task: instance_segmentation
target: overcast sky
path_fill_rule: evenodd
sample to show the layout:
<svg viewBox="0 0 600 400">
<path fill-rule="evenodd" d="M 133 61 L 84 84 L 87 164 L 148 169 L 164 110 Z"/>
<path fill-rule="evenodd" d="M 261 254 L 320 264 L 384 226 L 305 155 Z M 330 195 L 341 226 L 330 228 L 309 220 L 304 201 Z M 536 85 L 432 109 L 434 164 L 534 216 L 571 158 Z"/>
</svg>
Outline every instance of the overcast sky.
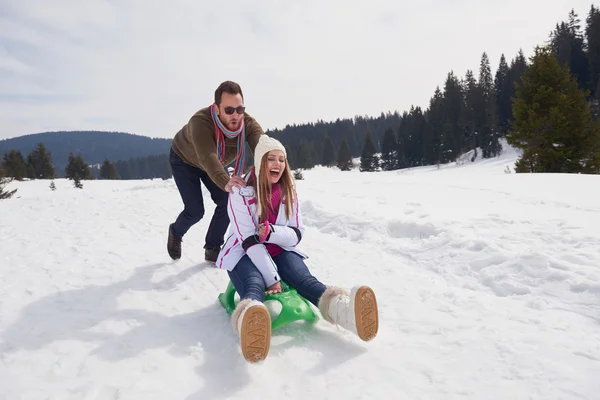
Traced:
<svg viewBox="0 0 600 400">
<path fill-rule="evenodd" d="M 558 21 L 566 20 L 571 7 L 578 13 L 583 25 L 593 1 L 567 0 L 413 0 L 409 1 L 391 0 L 214 1 L 197 0 L 0 0 L 0 139 L 51 130 L 100 130 L 121 131 L 155 137 L 172 137 L 196 110 L 211 104 L 216 86 L 225 79 L 241 83 L 248 112 L 258 119 L 265 130 L 290 124 L 365 115 L 376 116 L 383 112 L 408 110 L 412 104 L 425 108 L 437 85 L 442 85 L 450 69 L 462 78 L 468 68 L 477 72 L 482 52 L 488 52 L 494 74 L 502 52 L 510 62 L 521 47 L 529 58 L 536 44 L 543 44 Z"/>
</svg>

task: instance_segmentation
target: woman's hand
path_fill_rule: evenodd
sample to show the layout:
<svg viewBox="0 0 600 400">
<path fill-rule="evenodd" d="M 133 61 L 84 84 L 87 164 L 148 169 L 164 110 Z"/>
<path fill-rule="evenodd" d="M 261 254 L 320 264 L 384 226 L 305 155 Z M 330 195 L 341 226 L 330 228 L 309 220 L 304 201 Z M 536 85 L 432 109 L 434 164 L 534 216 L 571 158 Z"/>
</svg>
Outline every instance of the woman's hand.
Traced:
<svg viewBox="0 0 600 400">
<path fill-rule="evenodd" d="M 270 286 L 265 293 L 268 294 L 272 294 L 279 293 L 283 291 L 283 288 L 280 282 L 276 282 L 276 283 Z"/>
<path fill-rule="evenodd" d="M 261 238 L 265 235 L 265 231 L 266 227 L 264 224 L 260 224 L 259 227 L 257 234 L 259 238 Z"/>
<path fill-rule="evenodd" d="M 260 224 L 259 227 L 257 234 L 259 239 L 265 236 L 269 233 L 271 229 L 270 224 L 268 228 L 265 224 Z M 268 232 L 267 230 L 268 229 Z"/>
</svg>

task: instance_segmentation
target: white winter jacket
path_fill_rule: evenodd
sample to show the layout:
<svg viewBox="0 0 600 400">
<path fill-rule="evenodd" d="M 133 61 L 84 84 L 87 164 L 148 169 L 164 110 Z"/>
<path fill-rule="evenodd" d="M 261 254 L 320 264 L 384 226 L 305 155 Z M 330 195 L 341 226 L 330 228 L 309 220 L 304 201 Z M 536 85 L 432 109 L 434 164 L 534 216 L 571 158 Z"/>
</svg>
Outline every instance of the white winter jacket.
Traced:
<svg viewBox="0 0 600 400">
<path fill-rule="evenodd" d="M 216 261 L 216 266 L 231 271 L 246 253 L 262 275 L 267 288 L 280 280 L 276 265 L 267 250 L 265 245 L 261 243 L 256 243 L 254 236 L 259 226 L 255 190 L 251 185 L 241 189 L 234 187 L 228 199 L 228 213 L 230 221 L 228 236 Z M 273 230 L 269 237 L 264 243 L 275 243 L 285 250 L 295 252 L 305 259 L 309 258 L 296 247 L 301 240 L 305 230 L 302 220 L 297 194 L 296 192 L 293 204 L 293 211 L 290 219 L 286 219 L 284 201 L 281 202 L 275 224 L 271 224 Z"/>
</svg>

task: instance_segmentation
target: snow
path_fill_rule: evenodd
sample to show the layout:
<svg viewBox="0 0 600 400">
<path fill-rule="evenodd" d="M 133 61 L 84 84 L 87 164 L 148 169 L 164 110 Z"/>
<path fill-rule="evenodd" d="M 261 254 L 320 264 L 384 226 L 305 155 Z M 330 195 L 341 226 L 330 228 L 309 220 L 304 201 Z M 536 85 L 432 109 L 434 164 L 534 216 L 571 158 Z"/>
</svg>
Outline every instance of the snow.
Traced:
<svg viewBox="0 0 600 400">
<path fill-rule="evenodd" d="M 214 205 L 207 199 L 207 216 L 184 237 L 182 260 L 171 261 L 166 252 L 166 228 L 182 208 L 173 180 L 119 181 L 85 181 L 83 190 L 75 189 L 70 181 L 56 180 L 57 191 L 50 191 L 48 181 L 12 182 L 9 187 L 19 188 L 14 198 L 0 202 L 0 400 L 9 399 L 339 399 L 598 399 L 600 386 L 600 176 L 509 173 L 518 154 L 505 145 L 505 152 L 499 158 L 376 173 L 346 172 L 320 167 L 305 171 L 298 184 L 307 230 L 301 246 L 310 256 L 308 267 L 325 283 L 349 287 L 366 283 L 375 289 L 380 307 L 380 331 L 374 340 L 366 343 L 321 319 L 314 326 L 299 321 L 274 332 L 271 350 L 266 361 L 251 365 L 243 359 L 229 318 L 216 299 L 229 282 L 226 272 L 203 262 L 203 239 Z"/>
</svg>

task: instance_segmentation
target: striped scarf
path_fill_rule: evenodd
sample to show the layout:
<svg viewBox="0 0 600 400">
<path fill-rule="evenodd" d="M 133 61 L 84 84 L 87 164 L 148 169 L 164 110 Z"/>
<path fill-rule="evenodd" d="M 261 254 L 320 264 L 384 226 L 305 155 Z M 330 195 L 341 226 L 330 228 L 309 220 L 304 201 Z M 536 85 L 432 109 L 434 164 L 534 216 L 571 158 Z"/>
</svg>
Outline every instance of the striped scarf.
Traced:
<svg viewBox="0 0 600 400">
<path fill-rule="evenodd" d="M 215 103 L 211 107 L 211 113 L 215 128 L 216 141 L 217 147 L 217 154 L 221 163 L 224 163 L 225 155 L 225 146 L 224 137 L 231 139 L 238 138 L 237 143 L 237 156 L 234 171 L 234 175 L 242 176 L 245 160 L 245 124 L 243 120 L 240 127 L 235 131 L 228 130 L 223 124 L 216 113 L 217 107 Z"/>
</svg>

